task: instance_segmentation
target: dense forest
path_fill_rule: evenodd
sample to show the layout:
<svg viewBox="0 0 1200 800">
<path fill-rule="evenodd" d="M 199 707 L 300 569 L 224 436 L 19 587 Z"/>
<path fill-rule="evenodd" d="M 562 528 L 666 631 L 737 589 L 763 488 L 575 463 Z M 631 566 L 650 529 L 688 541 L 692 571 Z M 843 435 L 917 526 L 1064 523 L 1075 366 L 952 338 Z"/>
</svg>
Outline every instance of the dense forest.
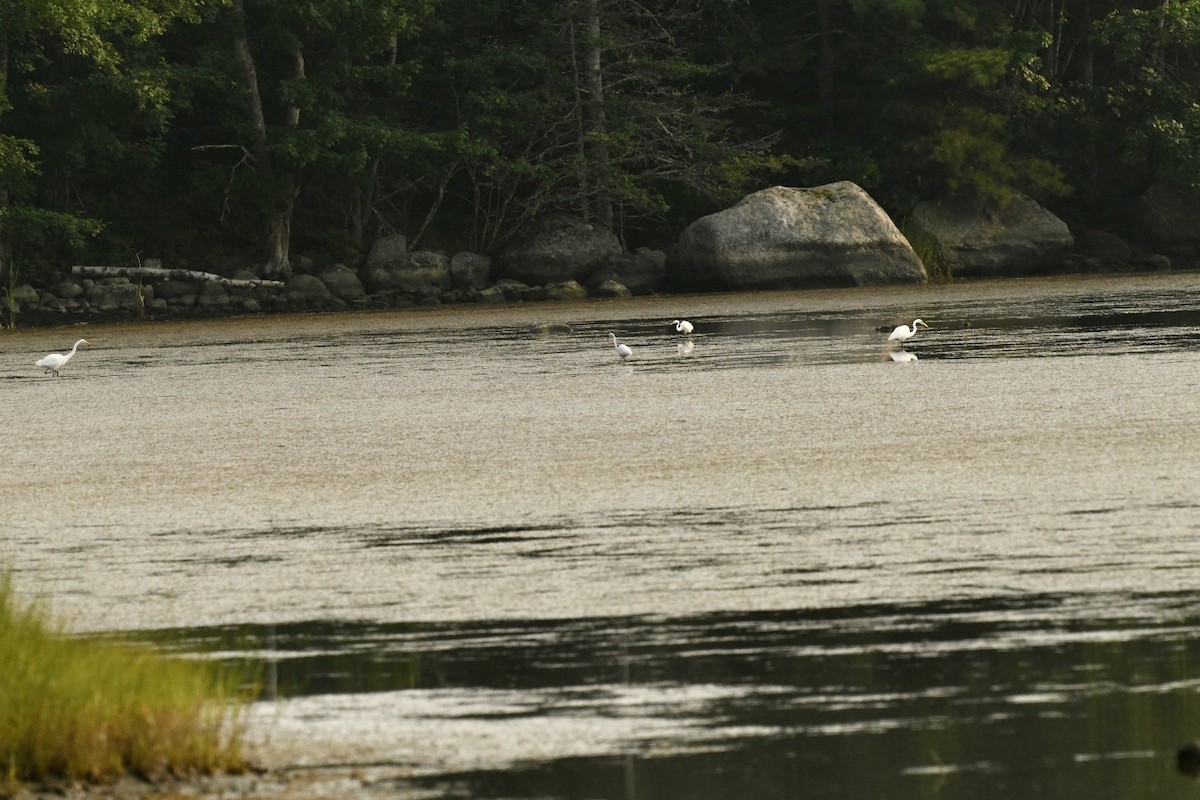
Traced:
<svg viewBox="0 0 1200 800">
<path fill-rule="evenodd" d="M 898 221 L 920 200 L 949 195 L 999 203 L 1014 188 L 1040 200 L 1066 219 L 1104 220 L 1126 198 L 1163 179 L 1187 189 L 1200 183 L 1200 0 L 812 0 L 790 3 L 749 0 L 0 0 L 0 279 L 18 269 L 24 281 L 72 263 L 134 264 L 153 255 L 169 266 L 218 271 L 250 264 L 263 275 L 287 274 L 298 255 L 353 265 L 377 235 L 400 232 L 415 245 L 494 252 L 542 214 L 566 210 L 614 230 L 628 246 L 667 244 L 685 224 L 767 184 L 805 186 L 845 179 L 860 184 Z"/>
</svg>

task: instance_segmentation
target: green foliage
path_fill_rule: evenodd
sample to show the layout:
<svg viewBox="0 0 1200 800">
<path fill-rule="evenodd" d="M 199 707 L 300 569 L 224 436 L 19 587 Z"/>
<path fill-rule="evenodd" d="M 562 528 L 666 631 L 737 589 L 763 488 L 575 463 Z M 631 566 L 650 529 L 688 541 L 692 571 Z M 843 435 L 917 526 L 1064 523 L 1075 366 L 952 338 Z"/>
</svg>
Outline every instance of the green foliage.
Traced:
<svg viewBox="0 0 1200 800">
<path fill-rule="evenodd" d="M 15 191 L 31 188 L 31 179 L 38 171 L 37 159 L 38 151 L 37 145 L 31 141 L 10 136 L 0 135 L 0 183 Z"/>
<path fill-rule="evenodd" d="M 166 658 L 144 647 L 69 636 L 49 621 L 46 610 L 35 604 L 22 604 L 14 597 L 9 576 L 0 578 L 0 705 L 0 766 L 8 783 L 59 776 L 75 779 L 104 780 L 130 773 L 151 778 L 242 769 L 244 764 L 238 715 L 237 677 L 207 663 Z"/>
<path fill-rule="evenodd" d="M 24 254 L 22 259 L 29 277 L 35 280 L 43 274 L 51 274 L 55 266 L 72 261 L 74 256 L 82 253 L 101 229 L 101 223 L 94 219 L 74 214 L 58 212 L 30 204 L 15 203 L 0 209 L 0 229 L 15 251 Z"/>
<path fill-rule="evenodd" d="M 928 139 L 918 143 L 918 147 L 928 153 L 930 168 L 940 171 L 949 194 L 988 206 L 1005 206 L 1011 198 L 1014 187 L 1021 187 L 1037 195 L 1048 196 L 1065 194 L 1068 190 L 1061 172 L 1052 164 L 1036 157 L 1016 157 L 1008 146 L 1007 117 L 973 108 L 966 108 L 949 115 L 945 125 L 935 130 Z"/>
<path fill-rule="evenodd" d="M 1142 169 L 1146 181 L 1163 180 L 1200 189 L 1200 146 L 1194 134 L 1200 102 L 1200 4 L 1196 0 L 1176 0 L 1146 8 L 1128 8 L 1121 4 L 1096 21 L 1096 40 L 1112 50 L 1113 63 L 1102 90 L 1087 97 L 1085 124 L 1093 130 L 1097 139 L 1114 151 L 1124 166 L 1133 165 Z"/>
<path fill-rule="evenodd" d="M 996 86 L 1008 75 L 1012 54 L 1006 49 L 994 47 L 990 48 L 952 48 L 932 53 L 926 62 L 926 68 L 929 73 L 944 81 L 959 84 L 969 89 L 986 89 Z"/>
</svg>

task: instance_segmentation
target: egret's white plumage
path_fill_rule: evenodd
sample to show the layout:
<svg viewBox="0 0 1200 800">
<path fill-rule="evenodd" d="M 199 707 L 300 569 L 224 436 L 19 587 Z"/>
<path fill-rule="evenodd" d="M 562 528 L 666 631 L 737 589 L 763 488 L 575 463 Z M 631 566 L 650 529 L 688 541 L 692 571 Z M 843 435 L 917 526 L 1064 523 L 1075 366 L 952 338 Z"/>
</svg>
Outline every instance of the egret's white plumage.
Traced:
<svg viewBox="0 0 1200 800">
<path fill-rule="evenodd" d="M 915 319 L 911 327 L 907 325 L 900 325 L 894 329 L 887 339 L 890 341 L 904 341 L 914 336 L 917 331 L 919 326 L 927 327 L 929 326 L 920 319 Z"/>
<path fill-rule="evenodd" d="M 693 324 L 686 320 L 681 320 L 677 319 L 672 321 L 670 324 L 675 326 L 675 330 L 686 335 L 690 335 L 693 332 L 694 328 Z"/>
<path fill-rule="evenodd" d="M 618 343 L 615 334 L 610 333 L 609 336 L 611 341 L 618 356 L 623 360 L 629 358 L 632 354 L 631 348 L 624 344 Z"/>
<path fill-rule="evenodd" d="M 56 377 L 58 377 L 60 369 L 65 366 L 70 359 L 74 356 L 80 344 L 91 344 L 85 339 L 79 339 L 75 343 L 70 352 L 65 355 L 58 353 L 52 353 L 37 361 L 35 365 L 43 368 L 45 373 L 51 373 Z"/>
</svg>

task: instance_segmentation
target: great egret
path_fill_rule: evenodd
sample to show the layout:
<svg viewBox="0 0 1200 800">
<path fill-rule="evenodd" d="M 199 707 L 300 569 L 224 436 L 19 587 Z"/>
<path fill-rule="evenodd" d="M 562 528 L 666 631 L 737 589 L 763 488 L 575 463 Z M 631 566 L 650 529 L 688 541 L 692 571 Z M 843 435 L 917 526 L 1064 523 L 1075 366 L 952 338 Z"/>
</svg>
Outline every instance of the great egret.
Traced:
<svg viewBox="0 0 1200 800">
<path fill-rule="evenodd" d="M 617 354 L 623 361 L 632 355 L 632 350 L 627 345 L 618 343 L 614 333 L 610 333 L 609 336 Z"/>
<path fill-rule="evenodd" d="M 59 377 L 59 370 L 66 365 L 69 360 L 74 356 L 80 344 L 86 345 L 91 344 L 85 339 L 79 339 L 75 343 L 70 352 L 65 355 L 58 353 L 52 353 L 37 361 L 35 365 L 43 368 L 45 373 L 52 373 L 55 377 Z"/>
<path fill-rule="evenodd" d="M 675 330 L 686 335 L 691 335 L 694 329 L 693 324 L 686 320 L 677 320 L 672 321 L 670 324 L 675 326 Z"/>
<path fill-rule="evenodd" d="M 901 325 L 895 328 L 889 336 L 887 340 L 903 342 L 915 335 L 919 326 L 927 327 L 929 326 L 920 319 L 914 319 L 911 329 L 908 325 Z"/>
</svg>

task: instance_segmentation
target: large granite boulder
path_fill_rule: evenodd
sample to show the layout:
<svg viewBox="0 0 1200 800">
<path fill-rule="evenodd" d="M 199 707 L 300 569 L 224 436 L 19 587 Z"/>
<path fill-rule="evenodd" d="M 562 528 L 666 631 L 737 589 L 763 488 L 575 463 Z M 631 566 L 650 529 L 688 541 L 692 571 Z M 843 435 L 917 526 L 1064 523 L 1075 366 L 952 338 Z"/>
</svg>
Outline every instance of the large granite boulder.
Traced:
<svg viewBox="0 0 1200 800">
<path fill-rule="evenodd" d="M 542 294 L 542 299 L 555 301 L 578 300 L 587 299 L 588 291 L 575 280 L 557 283 L 548 284 L 543 287 Z"/>
<path fill-rule="evenodd" d="M 191 306 L 195 303 L 199 290 L 196 282 L 188 280 L 168 280 L 156 284 L 156 297 L 163 300 L 172 305 Z"/>
<path fill-rule="evenodd" d="M 659 290 L 664 286 L 666 278 L 666 254 L 661 251 L 640 247 L 634 251 L 621 253 L 610 257 L 592 272 L 587 285 L 594 290 L 606 283 L 619 283 L 633 295 L 645 295 Z"/>
<path fill-rule="evenodd" d="M 813 188 L 772 187 L 750 194 L 732 207 L 697 220 L 684 230 L 667 262 L 668 280 L 675 290 L 742 289 L 763 289 L 915 283 L 928 278 L 922 263 L 888 215 L 861 188 L 850 182 L 840 182 Z"/>
<path fill-rule="evenodd" d="M 1139 197 L 1128 204 L 1125 223 L 1128 235 L 1154 250 L 1172 255 L 1192 257 L 1200 255 L 1200 196 L 1194 191 L 1180 189 L 1165 183 L 1155 183 Z"/>
<path fill-rule="evenodd" d="M 96 309 L 102 311 L 134 310 L 142 308 L 143 300 L 138 286 L 131 283 L 126 279 L 104 279 L 91 285 L 86 288 L 86 299 Z"/>
<path fill-rule="evenodd" d="M 39 295 L 32 285 L 26 283 L 14 288 L 11 293 L 11 299 L 17 303 L 20 307 L 31 308 L 37 308 L 40 304 L 40 300 Z"/>
<path fill-rule="evenodd" d="M 626 298 L 633 296 L 631 290 L 619 281 L 614 279 L 609 279 L 602 282 L 594 288 L 594 293 L 596 297 L 609 299 Z"/>
<path fill-rule="evenodd" d="M 231 299 L 226 287 L 219 283 L 212 281 L 204 281 L 200 284 L 195 303 L 197 307 L 206 309 L 211 311 L 228 309 L 231 304 Z"/>
<path fill-rule="evenodd" d="M 909 221 L 912 231 L 933 240 L 952 277 L 960 278 L 1000 277 L 1051 272 L 1060 269 L 1075 244 L 1067 224 L 1028 197 L 1015 193 L 1004 207 L 981 208 L 967 201 L 942 200 L 919 203 L 912 212 Z"/>
<path fill-rule="evenodd" d="M 298 273 L 287 279 L 284 289 L 284 295 L 290 298 L 297 297 L 309 300 L 322 300 L 332 296 L 330 290 L 321 279 L 310 274 Z"/>
<path fill-rule="evenodd" d="M 589 273 L 608 258 L 623 252 L 620 241 L 613 232 L 573 217 L 557 216 L 544 220 L 536 226 L 528 239 L 504 251 L 499 259 L 504 274 L 528 284 L 537 285 L 586 280 Z"/>
<path fill-rule="evenodd" d="M 409 293 L 420 292 L 432 288 L 442 292 L 452 288 L 449 257 L 440 252 L 421 250 L 398 254 L 391 254 L 386 258 L 376 258 L 376 248 L 372 248 L 372 254 L 362 272 L 363 283 L 369 292 L 394 291 Z"/>
<path fill-rule="evenodd" d="M 318 276 L 331 295 L 341 300 L 349 302 L 362 299 L 365 295 L 365 289 L 356 272 L 343 264 L 335 263 L 324 268 Z"/>
<path fill-rule="evenodd" d="M 489 286 L 492 263 L 491 258 L 485 255 L 471 252 L 459 252 L 451 258 L 449 267 L 454 288 L 465 290 L 469 289 L 482 290 Z"/>
<path fill-rule="evenodd" d="M 58 282 L 53 288 L 54 294 L 64 300 L 76 300 L 84 295 L 84 288 L 77 282 L 69 279 Z"/>
<path fill-rule="evenodd" d="M 408 253 L 407 238 L 401 234 L 393 234 L 377 238 L 373 243 L 366 262 L 369 266 L 398 260 Z"/>
</svg>

